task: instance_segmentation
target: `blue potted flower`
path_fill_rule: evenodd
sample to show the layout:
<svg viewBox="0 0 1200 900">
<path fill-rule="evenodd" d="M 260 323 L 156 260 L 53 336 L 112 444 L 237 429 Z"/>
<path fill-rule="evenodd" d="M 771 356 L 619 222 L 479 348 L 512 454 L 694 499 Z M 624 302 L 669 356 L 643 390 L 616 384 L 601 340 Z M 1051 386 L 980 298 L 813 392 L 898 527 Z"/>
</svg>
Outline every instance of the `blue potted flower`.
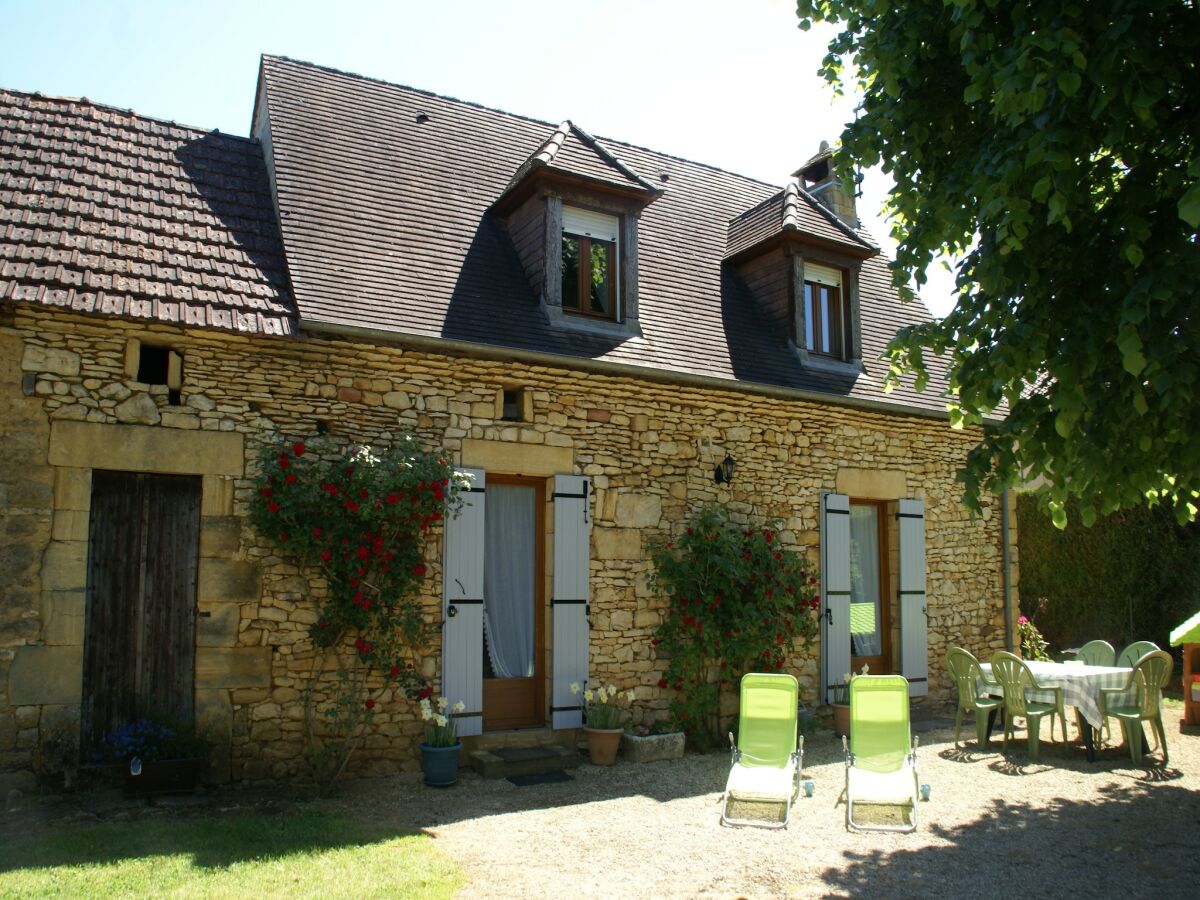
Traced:
<svg viewBox="0 0 1200 900">
<path fill-rule="evenodd" d="M 106 733 L 101 739 L 94 756 L 96 765 L 119 771 L 128 792 L 138 794 L 190 792 L 195 789 L 207 767 L 209 748 L 207 742 L 197 735 L 193 727 L 155 718 L 139 718 Z"/>
</svg>

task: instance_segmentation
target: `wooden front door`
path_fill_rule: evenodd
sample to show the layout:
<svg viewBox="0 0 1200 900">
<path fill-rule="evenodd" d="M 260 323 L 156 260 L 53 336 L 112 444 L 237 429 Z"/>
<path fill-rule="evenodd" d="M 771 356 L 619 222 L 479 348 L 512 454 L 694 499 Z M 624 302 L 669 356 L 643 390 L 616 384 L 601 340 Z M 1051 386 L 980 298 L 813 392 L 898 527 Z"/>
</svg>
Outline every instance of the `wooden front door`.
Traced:
<svg viewBox="0 0 1200 900">
<path fill-rule="evenodd" d="M 509 729 L 545 725 L 544 621 L 544 484 L 540 480 L 515 477 L 488 476 L 485 527 L 483 663 L 483 730 Z"/>
<path fill-rule="evenodd" d="M 81 718 L 81 747 L 89 749 L 107 732 L 146 714 L 192 725 L 194 701 L 195 617 L 201 486 L 200 477 L 95 471 L 92 477 Z"/>
<path fill-rule="evenodd" d="M 857 674 L 866 664 L 871 674 L 888 674 L 892 672 L 891 634 L 889 610 L 887 529 L 884 504 L 880 502 L 853 500 L 850 505 L 850 594 L 849 617 L 851 645 L 851 666 Z"/>
</svg>

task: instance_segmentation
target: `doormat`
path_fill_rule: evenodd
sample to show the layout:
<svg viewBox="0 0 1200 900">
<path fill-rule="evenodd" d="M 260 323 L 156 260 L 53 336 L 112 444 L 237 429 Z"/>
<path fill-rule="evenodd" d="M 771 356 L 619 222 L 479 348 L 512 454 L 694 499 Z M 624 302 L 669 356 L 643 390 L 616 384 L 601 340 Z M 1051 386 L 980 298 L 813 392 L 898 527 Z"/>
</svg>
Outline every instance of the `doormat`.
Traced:
<svg viewBox="0 0 1200 900">
<path fill-rule="evenodd" d="M 567 782 L 572 781 L 573 777 L 564 771 L 560 770 L 554 770 L 543 773 L 521 774 L 510 776 L 506 779 L 517 786 L 527 786 L 541 784 Z"/>
</svg>

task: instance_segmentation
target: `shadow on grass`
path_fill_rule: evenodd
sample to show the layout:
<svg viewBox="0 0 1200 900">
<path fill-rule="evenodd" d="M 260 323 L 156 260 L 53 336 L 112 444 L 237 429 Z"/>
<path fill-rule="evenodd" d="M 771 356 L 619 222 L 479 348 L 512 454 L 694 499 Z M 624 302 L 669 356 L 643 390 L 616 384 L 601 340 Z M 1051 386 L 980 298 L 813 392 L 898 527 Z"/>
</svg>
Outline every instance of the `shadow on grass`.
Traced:
<svg viewBox="0 0 1200 900">
<path fill-rule="evenodd" d="M 238 863 L 307 855 L 345 848 L 359 848 L 413 835 L 411 831 L 311 812 L 299 815 L 214 818 L 164 819 L 67 825 L 45 833 L 8 839 L 0 847 L 0 873 L 31 869 L 112 864 L 122 861 L 187 854 L 193 868 L 225 868 Z"/>
</svg>

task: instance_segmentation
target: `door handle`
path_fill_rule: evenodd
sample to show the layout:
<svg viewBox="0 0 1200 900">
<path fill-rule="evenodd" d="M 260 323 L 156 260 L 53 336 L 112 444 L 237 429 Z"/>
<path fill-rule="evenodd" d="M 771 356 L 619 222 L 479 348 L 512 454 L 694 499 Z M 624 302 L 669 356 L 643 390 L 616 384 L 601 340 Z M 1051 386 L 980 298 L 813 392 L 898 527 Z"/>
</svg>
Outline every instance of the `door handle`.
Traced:
<svg viewBox="0 0 1200 900">
<path fill-rule="evenodd" d="M 825 615 L 828 626 L 833 626 L 833 619 L 832 612 L 831 608 L 827 607 Z"/>
<path fill-rule="evenodd" d="M 450 619 L 457 616 L 457 607 L 453 604 L 448 605 L 447 614 Z"/>
</svg>

